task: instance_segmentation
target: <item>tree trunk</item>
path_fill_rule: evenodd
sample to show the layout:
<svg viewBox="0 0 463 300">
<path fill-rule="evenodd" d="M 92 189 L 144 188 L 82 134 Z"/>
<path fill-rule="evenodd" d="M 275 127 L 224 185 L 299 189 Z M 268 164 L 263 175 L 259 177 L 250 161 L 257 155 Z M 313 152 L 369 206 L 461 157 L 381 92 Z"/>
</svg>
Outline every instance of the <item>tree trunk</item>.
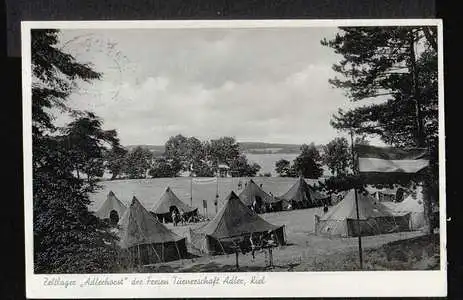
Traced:
<svg viewBox="0 0 463 300">
<path fill-rule="evenodd" d="M 418 75 L 416 67 L 416 56 L 414 46 L 415 48 L 415 40 L 414 33 L 410 33 L 409 48 L 409 63 L 410 73 L 412 77 L 412 89 L 411 93 L 415 102 L 416 119 L 417 127 L 417 147 L 425 147 L 425 139 L 424 134 L 422 114 L 421 107 L 420 90 L 418 80 Z"/>
<path fill-rule="evenodd" d="M 434 230 L 433 225 L 432 219 L 433 221 L 433 214 L 431 202 L 431 188 L 429 180 L 425 180 L 423 186 L 423 195 L 424 213 L 426 224 L 426 233 L 429 234 L 433 234 Z"/>
<path fill-rule="evenodd" d="M 413 32 L 410 33 L 409 52 L 409 65 L 410 71 L 412 78 L 412 93 L 415 103 L 416 111 L 417 133 L 417 147 L 425 147 L 426 145 L 424 128 L 423 124 L 423 120 L 421 108 L 420 89 L 418 79 L 418 73 L 416 67 L 415 40 L 414 34 Z M 424 211 L 425 220 L 427 225 L 426 228 L 429 234 L 433 233 L 431 198 L 430 195 L 431 176 L 427 176 L 422 182 L 423 188 L 423 197 Z"/>
</svg>

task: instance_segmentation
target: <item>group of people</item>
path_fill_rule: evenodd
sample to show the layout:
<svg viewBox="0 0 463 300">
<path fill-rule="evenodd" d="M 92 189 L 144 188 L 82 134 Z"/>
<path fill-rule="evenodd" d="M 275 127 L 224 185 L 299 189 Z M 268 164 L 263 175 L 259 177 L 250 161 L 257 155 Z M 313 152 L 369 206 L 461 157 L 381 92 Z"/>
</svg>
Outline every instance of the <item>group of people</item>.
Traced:
<svg viewBox="0 0 463 300">
<path fill-rule="evenodd" d="M 253 234 L 251 233 L 249 237 L 249 246 L 252 256 L 253 260 L 255 257 L 255 252 L 261 249 L 269 248 L 278 246 L 278 240 L 275 235 L 273 231 L 269 231 L 266 233 L 261 233 Z"/>
<path fill-rule="evenodd" d="M 177 226 L 180 222 L 182 226 L 183 224 L 184 226 L 186 219 L 185 221 L 185 216 L 182 210 L 178 210 L 180 211 L 178 213 L 177 210 L 172 210 L 172 218 L 173 226 Z"/>
</svg>

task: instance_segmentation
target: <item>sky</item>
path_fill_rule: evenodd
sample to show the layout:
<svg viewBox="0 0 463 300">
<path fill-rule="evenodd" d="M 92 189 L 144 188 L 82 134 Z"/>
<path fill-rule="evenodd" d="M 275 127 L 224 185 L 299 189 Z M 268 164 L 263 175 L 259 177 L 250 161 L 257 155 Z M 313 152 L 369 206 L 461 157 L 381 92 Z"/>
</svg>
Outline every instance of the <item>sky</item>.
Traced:
<svg viewBox="0 0 463 300">
<path fill-rule="evenodd" d="M 239 142 L 252 141 L 301 144 L 306 143 L 325 144 L 335 137 L 342 135 L 331 127 L 329 123 L 332 116 L 340 108 L 347 109 L 354 106 L 348 100 L 343 91 L 330 85 L 328 79 L 337 76 L 331 67 L 341 59 L 331 48 L 320 45 L 321 38 L 333 38 L 338 29 L 334 28 L 187 29 L 123 29 L 63 30 L 60 37 L 62 49 L 75 56 L 78 61 L 92 64 L 95 70 L 103 74 L 102 80 L 79 84 L 67 103 L 73 108 L 92 111 L 102 118 L 105 129 L 116 129 L 123 145 L 146 144 L 163 145 L 171 135 L 181 134 L 205 140 L 225 136 L 234 136 Z M 65 124 L 70 119 L 61 114 L 56 119 L 58 124 Z"/>
</svg>

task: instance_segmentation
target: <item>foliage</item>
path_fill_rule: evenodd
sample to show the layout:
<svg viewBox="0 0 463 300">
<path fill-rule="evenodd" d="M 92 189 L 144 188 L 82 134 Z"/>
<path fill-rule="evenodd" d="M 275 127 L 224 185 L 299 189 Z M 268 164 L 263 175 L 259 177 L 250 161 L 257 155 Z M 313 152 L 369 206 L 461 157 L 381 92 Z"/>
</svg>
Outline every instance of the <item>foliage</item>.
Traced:
<svg viewBox="0 0 463 300">
<path fill-rule="evenodd" d="M 105 143 L 112 147 L 119 147 L 119 141 L 115 130 L 102 130 L 102 122 L 97 116 L 90 112 L 86 112 L 84 116 L 79 117 L 67 125 L 64 131 L 66 135 L 62 137 L 67 145 L 69 154 L 72 159 L 73 164 L 79 178 L 80 171 L 87 175 L 88 183 L 96 178 L 102 176 L 104 172 L 104 161 Z"/>
<path fill-rule="evenodd" d="M 165 157 L 171 162 L 172 172 L 178 175 L 180 171 L 190 171 L 192 176 L 205 177 L 210 177 L 217 173 L 219 164 L 225 164 L 230 167 L 230 171 L 233 176 L 255 176 L 261 167 L 257 164 L 250 164 L 246 158 L 242 153 L 239 145 L 233 137 L 222 137 L 218 139 L 214 139 L 209 141 L 201 141 L 194 137 L 186 137 L 180 134 L 169 138 L 165 145 Z M 152 171 L 157 176 L 163 172 Z"/>
<path fill-rule="evenodd" d="M 239 159 L 241 153 L 239 145 L 233 137 L 221 137 L 223 138 L 215 139 L 211 140 L 209 144 L 208 155 L 209 153 L 212 165 L 216 166 L 221 163 L 227 164 L 227 165 L 231 166 L 234 160 Z"/>
<path fill-rule="evenodd" d="M 437 136 L 438 107 L 437 82 L 437 38 L 436 27 L 356 27 L 354 28 L 340 28 L 341 32 L 332 41 L 323 40 L 322 44 L 333 48 L 335 52 L 343 56 L 342 60 L 333 66 L 334 70 L 343 76 L 343 79 L 335 78 L 329 81 L 335 86 L 344 89 L 348 97 L 353 101 L 358 101 L 366 99 L 377 99 L 375 103 L 371 105 L 359 107 L 346 112 L 340 110 L 337 116 L 333 116 L 332 125 L 336 128 L 346 130 L 354 129 L 356 133 L 372 134 L 377 135 L 386 143 L 395 146 L 403 147 L 408 146 L 423 146 L 432 144 L 432 138 Z"/>
<path fill-rule="evenodd" d="M 281 159 L 276 162 L 275 163 L 275 171 L 282 177 L 295 177 L 297 176 L 296 171 L 292 165 L 291 167 L 291 162 L 285 159 Z"/>
<path fill-rule="evenodd" d="M 422 147 L 428 149 L 430 156 L 430 166 L 427 179 L 431 194 L 435 195 L 439 185 L 438 162 L 438 86 L 437 26 L 403 26 L 399 27 L 343 27 L 333 40 L 322 40 L 321 44 L 329 47 L 342 56 L 341 61 L 332 68 L 343 77 L 329 80 L 333 85 L 344 90 L 351 101 L 369 100 L 372 104 L 357 107 L 348 111 L 339 110 L 330 122 L 335 129 L 352 131 L 357 134 L 377 135 L 388 145 L 404 148 L 411 147 Z M 429 216 L 431 204 L 429 197 L 425 197 L 425 215 Z"/>
<path fill-rule="evenodd" d="M 346 174 L 351 160 L 351 155 L 349 149 L 349 144 L 346 138 L 341 137 L 337 137 L 324 146 L 324 152 L 322 158 L 323 161 L 334 175 L 342 175 Z"/>
<path fill-rule="evenodd" d="M 72 55 L 62 52 L 57 48 L 58 40 L 58 31 L 49 29 L 44 30 L 31 30 L 31 46 L 32 82 L 32 116 L 33 133 L 38 134 L 55 129 L 52 123 L 53 118 L 49 111 L 52 108 L 56 108 L 66 111 L 71 111 L 65 104 L 66 99 L 76 85 L 76 80 L 90 81 L 101 77 L 101 74 L 96 72 L 88 65 L 77 62 Z"/>
<path fill-rule="evenodd" d="M 321 167 L 321 157 L 313 142 L 309 145 L 303 144 L 301 147 L 301 153 L 293 162 L 294 170 L 296 171 L 297 175 L 301 175 L 306 178 L 314 179 L 318 179 L 323 173 L 323 169 Z"/>
<path fill-rule="evenodd" d="M 261 167 L 256 163 L 254 163 L 250 164 L 247 159 L 245 155 L 240 155 L 239 157 L 233 160 L 230 166 L 230 168 L 232 171 L 232 176 L 235 177 L 254 177 L 260 171 Z"/>
<path fill-rule="evenodd" d="M 117 239 L 109 230 L 108 225 L 98 219 L 88 211 L 89 198 L 88 193 L 94 191 L 95 185 L 85 185 L 83 180 L 73 175 L 74 171 L 82 169 L 92 175 L 99 173 L 99 160 L 103 149 L 100 143 L 110 137 L 115 139 L 115 133 L 103 133 L 96 118 L 88 115 L 76 120 L 67 127 L 67 136 L 58 136 L 53 121 L 52 109 L 70 112 L 79 117 L 79 112 L 70 110 L 66 105 L 66 99 L 76 86 L 77 80 L 89 81 L 100 78 L 100 74 L 94 71 L 87 65 L 78 62 L 70 55 L 58 49 L 58 30 L 41 30 L 31 31 L 32 86 L 33 164 L 33 201 L 34 213 L 33 217 L 34 243 L 34 268 L 36 273 L 96 273 L 111 272 L 116 251 L 114 246 Z M 88 157 L 89 161 L 75 159 L 78 154 Z M 93 137 L 89 132 L 82 132 L 86 125 L 92 125 L 87 129 L 92 130 Z"/>
<path fill-rule="evenodd" d="M 146 178 L 147 173 L 151 166 L 152 155 L 150 151 L 139 146 L 128 153 L 126 161 L 126 166 L 125 171 L 129 178 L 133 179 L 137 179 Z"/>
<path fill-rule="evenodd" d="M 125 172 L 126 164 L 125 166 L 126 158 L 126 154 L 127 156 L 128 152 L 126 149 L 119 145 L 114 145 L 109 151 L 105 152 L 104 158 L 106 162 L 106 167 L 112 175 L 111 180 L 115 179 L 120 175 Z"/>
<path fill-rule="evenodd" d="M 178 164 L 174 163 L 173 160 L 169 160 L 165 157 L 155 158 L 153 165 L 149 171 L 149 175 L 154 178 L 161 178 L 174 177 L 178 176 Z"/>
<path fill-rule="evenodd" d="M 329 193 L 337 193 L 343 191 L 349 190 L 355 188 L 359 189 L 363 189 L 363 185 L 364 181 L 362 176 L 349 174 L 339 174 L 341 175 L 331 177 L 326 180 L 323 184 L 323 189 Z"/>
</svg>

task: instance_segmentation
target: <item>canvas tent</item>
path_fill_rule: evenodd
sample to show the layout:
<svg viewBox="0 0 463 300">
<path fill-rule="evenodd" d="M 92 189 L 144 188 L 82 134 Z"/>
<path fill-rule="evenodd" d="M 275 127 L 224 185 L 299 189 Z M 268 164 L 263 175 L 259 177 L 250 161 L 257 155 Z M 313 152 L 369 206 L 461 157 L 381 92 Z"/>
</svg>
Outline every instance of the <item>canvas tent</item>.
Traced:
<svg viewBox="0 0 463 300">
<path fill-rule="evenodd" d="M 140 264 L 148 264 L 181 259 L 187 257 L 186 243 L 186 239 L 175 234 L 158 221 L 143 206 L 134 195 L 131 205 L 126 211 L 119 222 L 120 229 L 119 233 L 120 237 L 120 245 L 122 249 L 127 249 L 131 257 Z"/>
<path fill-rule="evenodd" d="M 183 212 L 186 219 L 194 215 L 197 215 L 198 209 L 190 206 L 181 201 L 173 192 L 170 187 L 167 187 L 165 191 L 158 202 L 153 206 L 152 211 L 158 218 L 158 220 L 169 222 L 172 222 L 172 211 L 176 210 L 178 214 L 181 210 Z"/>
<path fill-rule="evenodd" d="M 366 192 L 357 191 L 359 216 L 359 221 L 357 221 L 357 215 L 354 190 L 350 190 L 345 196 L 344 199 L 334 206 L 325 214 L 320 217 L 316 215 L 315 226 L 315 231 L 318 235 L 333 236 L 350 237 L 359 235 L 358 225 L 360 225 L 360 232 L 362 236 L 382 234 L 391 232 L 408 231 L 410 214 L 405 214 L 401 216 L 394 216 L 390 210 L 380 203 Z"/>
<path fill-rule="evenodd" d="M 328 204 L 329 197 L 322 194 L 317 191 L 308 184 L 302 176 L 300 176 L 293 186 L 284 194 L 277 198 L 283 200 L 291 204 L 293 208 L 307 208 L 312 207 L 323 206 L 325 203 Z"/>
<path fill-rule="evenodd" d="M 192 245 L 203 253 L 216 254 L 230 253 L 234 251 L 233 245 L 235 240 L 247 241 L 250 235 L 265 235 L 273 232 L 277 240 L 278 244 L 285 244 L 284 226 L 277 226 L 269 223 L 259 216 L 240 201 L 239 197 L 232 191 L 226 199 L 224 205 L 212 221 L 195 230 L 190 230 L 190 241 Z"/>
<path fill-rule="evenodd" d="M 116 212 L 119 219 L 123 215 L 127 208 L 116 196 L 113 191 L 110 191 L 107 196 L 107 198 L 102 205 L 95 213 L 95 215 L 101 219 L 109 219 L 112 211 Z"/>
<path fill-rule="evenodd" d="M 255 202 L 255 206 L 254 208 L 257 213 L 261 213 L 269 211 L 271 205 L 273 211 L 282 210 L 282 200 L 274 198 L 268 194 L 261 188 L 251 179 L 250 179 L 243 190 L 239 195 L 239 197 L 241 200 L 247 207 L 252 208 Z"/>
<path fill-rule="evenodd" d="M 401 202 L 397 204 L 392 208 L 395 215 L 401 216 L 410 213 L 410 228 L 413 230 L 419 230 L 425 226 L 424 207 L 422 189 L 422 187 L 418 187 L 416 191 L 412 193 Z"/>
</svg>

